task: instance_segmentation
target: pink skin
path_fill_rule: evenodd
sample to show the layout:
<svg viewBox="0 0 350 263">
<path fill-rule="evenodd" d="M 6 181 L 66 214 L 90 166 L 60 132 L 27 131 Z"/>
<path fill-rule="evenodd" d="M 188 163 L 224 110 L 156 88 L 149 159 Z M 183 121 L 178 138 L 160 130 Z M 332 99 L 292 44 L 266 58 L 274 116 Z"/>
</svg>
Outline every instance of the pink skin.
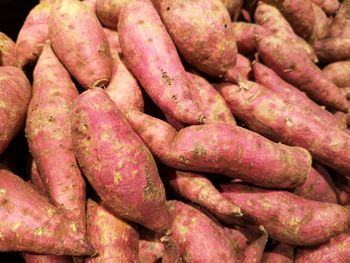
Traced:
<svg viewBox="0 0 350 263">
<path fill-rule="evenodd" d="M 103 28 L 103 30 L 107 38 L 109 45 L 112 58 L 114 57 L 114 53 L 116 50 L 119 55 L 122 53 L 120 45 L 119 40 L 118 32 L 107 28 Z"/>
<path fill-rule="evenodd" d="M 52 4 L 48 3 L 41 3 L 33 8 L 28 15 L 18 35 L 16 43 L 17 60 L 22 67 L 29 63 L 35 63 L 40 55 L 44 46 L 44 45 L 48 38 L 48 22 L 52 7 Z"/>
<path fill-rule="evenodd" d="M 346 38 L 350 37 L 350 32 L 349 28 L 350 24 L 350 1 L 348 0 L 344 0 L 340 6 L 340 7 L 330 26 L 329 37 L 341 37 Z"/>
<path fill-rule="evenodd" d="M 87 225 L 88 237 L 91 243 L 97 251 L 98 255 L 96 257 L 86 258 L 85 263 L 99 263 L 110 262 L 133 263 L 138 261 L 138 255 L 139 235 L 135 227 L 113 215 L 103 207 L 91 200 L 88 200 L 87 207 Z"/>
<path fill-rule="evenodd" d="M 313 30 L 314 24 L 314 19 L 312 5 L 312 1 L 298 0 L 263 0 L 263 2 L 276 6 L 287 20 L 290 24 L 296 34 L 297 34 L 303 38 L 308 39 L 311 35 Z"/>
<path fill-rule="evenodd" d="M 337 11 L 340 5 L 339 1 L 337 0 L 312 0 L 312 2 L 313 2 L 321 8 L 329 15 L 335 14 Z M 343 1 L 344 2 L 348 0 Z"/>
<path fill-rule="evenodd" d="M 311 38 L 311 40 L 315 40 L 324 38 L 329 34 L 330 26 L 332 20 L 330 18 L 329 19 L 325 13 L 318 5 L 314 4 L 313 3 L 313 8 L 315 20 L 315 22 L 312 35 Z"/>
<path fill-rule="evenodd" d="M 329 166 L 342 173 L 347 174 L 350 172 L 350 136 L 345 132 L 335 127 L 329 126 L 313 115 L 300 108 L 296 105 L 290 104 L 282 99 L 279 95 L 269 90 L 263 86 L 254 82 L 242 81 L 239 86 L 231 84 L 222 84 L 217 88 L 226 101 L 233 114 L 245 122 L 249 128 L 271 139 L 290 145 L 302 147 L 308 150 L 315 159 Z"/>
<path fill-rule="evenodd" d="M 49 45 L 46 45 L 38 61 L 34 71 L 33 96 L 28 109 L 26 132 L 29 148 L 38 167 L 39 172 L 47 188 L 50 198 L 55 206 L 62 208 L 77 224 L 79 230 L 85 232 L 85 184 L 77 164 L 73 150 L 73 144 L 71 134 L 71 129 L 69 120 L 71 107 L 74 100 L 78 96 L 78 92 L 67 71 L 55 56 Z"/>
<path fill-rule="evenodd" d="M 244 3 L 244 0 L 221 0 L 224 4 L 230 15 L 233 21 L 235 21 L 239 18 L 238 17 L 240 14 L 241 9 Z"/>
<path fill-rule="evenodd" d="M 93 12 L 95 15 L 96 13 L 96 4 L 97 0 L 82 0 L 83 4 L 87 5 Z"/>
<path fill-rule="evenodd" d="M 252 24 L 243 22 L 235 22 L 231 24 L 231 27 L 234 33 L 236 40 L 239 53 L 247 55 L 250 55 L 255 53 L 257 48 L 257 43 L 256 41 L 257 37 L 262 36 L 268 32 L 263 27 L 256 24 Z"/>
<path fill-rule="evenodd" d="M 123 6 L 124 5 L 131 1 L 129 0 L 97 0 L 96 5 L 96 10 L 97 16 L 103 25 L 104 25 L 114 30 L 118 29 L 117 28 L 118 20 L 120 12 Z"/>
<path fill-rule="evenodd" d="M 333 38 L 327 38 L 318 40 L 313 43 L 313 47 L 317 55 L 317 56 L 321 62 L 329 63 L 334 62 L 345 60 L 349 60 L 350 58 L 350 38 L 339 37 L 335 37 Z"/>
<path fill-rule="evenodd" d="M 48 196 L 48 192 L 47 187 L 44 182 L 40 174 L 39 173 L 37 166 L 34 160 L 32 160 L 31 165 L 31 181 L 33 184 L 38 190 L 39 191 L 43 193 L 43 195 Z"/>
<path fill-rule="evenodd" d="M 30 100 L 31 92 L 31 86 L 23 71 L 18 68 L 10 66 L 2 66 L 0 69 L 0 154 L 4 152 L 9 143 L 23 126 L 26 117 L 27 109 Z"/>
<path fill-rule="evenodd" d="M 325 77 L 320 69 L 310 61 L 306 55 L 291 46 L 285 41 L 272 36 L 266 36 L 268 37 L 263 37 L 258 40 L 258 51 L 259 55 L 266 65 L 277 73 L 282 78 L 306 93 L 311 98 L 323 104 L 343 111 L 347 111 L 349 105 L 346 99 L 334 84 Z"/>
<path fill-rule="evenodd" d="M 321 121 L 328 125 L 337 127 L 343 130 L 346 128 L 343 124 L 339 122 L 338 118 L 326 110 L 322 108 L 313 101 L 306 96 L 305 93 L 300 91 L 296 88 L 283 80 L 272 70 L 260 63 L 255 62 L 252 67 L 254 74 L 254 78 L 256 82 L 262 85 L 277 94 L 281 98 L 287 102 L 298 106 L 298 108 L 302 108 L 304 111 L 309 113 L 313 115 Z"/>
<path fill-rule="evenodd" d="M 286 244 L 280 243 L 271 251 L 267 252 L 264 253 L 261 263 L 293 263 L 294 261 L 294 248 L 291 246 Z"/>
<path fill-rule="evenodd" d="M 318 247 L 312 248 L 304 248 L 306 249 L 298 248 L 296 256 L 294 263 L 302 263 L 306 262 L 311 263 L 329 263 L 350 262 L 350 233 L 345 233 L 333 238 L 329 242 Z"/>
<path fill-rule="evenodd" d="M 1 225 L 0 232 L 2 237 L 0 241 L 0 251 L 23 251 L 37 253 L 43 253 L 57 255 L 90 255 L 95 252 L 87 241 L 85 236 L 80 230 L 76 228 L 76 224 L 63 215 L 61 211 L 46 201 L 45 197 L 43 197 L 21 179 L 2 167 L 0 170 L 0 187 L 1 191 L 0 200 L 1 205 L 0 214 Z"/>
<path fill-rule="evenodd" d="M 242 263 L 261 262 L 265 248 L 268 238 L 268 236 L 265 230 L 263 229 L 262 233 L 257 239 L 252 241 L 245 249 L 243 254 L 241 258 L 238 258 L 238 262 Z"/>
<path fill-rule="evenodd" d="M 248 80 L 249 78 L 250 80 L 250 76 L 252 69 L 251 64 L 249 60 L 250 59 L 248 59 L 242 55 L 238 54 L 237 57 L 237 61 L 236 66 L 235 66 L 237 70 L 240 74 L 241 76 Z"/>
<path fill-rule="evenodd" d="M 110 57 L 109 47 L 107 39 L 97 18 L 88 6 L 76 0 L 57 0 L 54 4 L 52 14 L 49 20 L 49 35 L 52 47 L 55 53 L 60 60 L 77 81 L 85 88 L 102 87 L 107 86 L 110 80 L 112 68 L 112 63 Z M 80 36 L 78 39 L 76 36 Z"/>
<path fill-rule="evenodd" d="M 178 171 L 174 171 L 169 178 L 169 183 L 173 190 L 175 190 L 180 196 L 184 197 L 194 203 L 196 203 L 206 208 L 215 215 L 221 220 L 229 224 L 237 222 L 242 215 L 240 208 L 233 203 L 224 198 L 220 193 L 205 176 L 197 173 L 186 172 Z"/>
<path fill-rule="evenodd" d="M 166 27 L 179 51 L 187 61 L 198 70 L 210 75 L 231 81 L 234 80 L 232 74 L 231 69 L 236 63 L 237 53 L 237 49 L 234 35 L 230 27 L 231 19 L 224 5 L 221 0 L 194 0 L 190 1 L 174 0 L 161 0 L 160 5 L 159 12 Z"/>
<path fill-rule="evenodd" d="M 198 104 L 200 109 L 204 114 L 207 123 L 230 123 L 236 125 L 234 118 L 230 110 L 227 106 L 224 100 L 211 84 L 202 77 L 198 75 L 190 73 L 185 73 L 189 81 L 191 89 L 191 95 L 193 99 Z"/>
<path fill-rule="evenodd" d="M 0 33 L 0 66 L 18 66 L 17 58 L 16 57 L 16 48 L 15 44 L 12 39 L 11 39 L 5 34 L 1 32 Z"/>
<path fill-rule="evenodd" d="M 332 237 L 348 230 L 349 220 L 348 211 L 341 206 L 334 204 L 314 201 L 301 198 L 289 192 L 280 190 L 266 190 L 241 183 L 233 183 L 228 185 L 221 185 L 225 197 L 239 205 L 244 213 L 256 224 L 264 226 L 270 237 L 278 241 L 293 245 L 308 246 L 320 244 L 327 241 Z"/>
<path fill-rule="evenodd" d="M 165 115 L 165 119 L 168 124 L 169 124 L 178 131 L 186 127 L 184 124 L 178 121 L 166 114 Z"/>
<path fill-rule="evenodd" d="M 175 200 L 168 202 L 169 209 L 172 219 L 172 227 L 170 237 L 174 239 L 180 248 L 180 252 L 184 262 L 231 262 L 236 262 L 235 257 L 236 257 L 233 249 L 231 249 L 230 241 L 223 228 L 217 223 L 198 210 L 184 203 Z"/>
<path fill-rule="evenodd" d="M 41 255 L 26 253 L 22 253 L 22 255 L 26 263 L 73 263 L 73 259 L 71 257 L 65 256 L 57 256 L 45 255 Z"/>
<path fill-rule="evenodd" d="M 71 116 L 71 120 L 74 151 L 82 170 L 92 186 L 112 212 L 117 214 L 124 218 L 141 224 L 154 231 L 163 231 L 168 228 L 169 218 L 167 213 L 164 187 L 159 177 L 156 165 L 152 155 L 139 137 L 135 134 L 113 102 L 104 90 L 99 88 L 95 88 L 81 94 L 75 101 Z"/>
<path fill-rule="evenodd" d="M 244 180 L 251 183 L 267 187 L 286 188 L 292 188 L 302 184 L 309 173 L 311 164 L 311 158 L 309 154 L 306 150 L 274 143 L 257 134 L 231 124 L 218 123 L 186 127 L 178 132 L 168 124 L 160 120 L 140 112 L 132 111 L 127 114 L 127 118 L 130 124 L 151 150 L 158 158 L 167 165 L 176 169 L 189 170 L 201 172 L 213 172 Z"/>
<path fill-rule="evenodd" d="M 152 232 L 144 230 L 140 230 L 142 231 L 139 231 L 140 236 L 138 237 L 140 238 L 139 243 L 139 257 L 140 263 L 155 263 L 161 259 L 163 255 L 164 251 L 164 247 L 162 243 L 158 240 L 157 236 Z"/>
<path fill-rule="evenodd" d="M 143 87 L 155 103 L 167 114 L 181 122 L 185 123 L 196 124 L 204 121 L 203 115 L 192 100 L 191 97 L 189 84 L 186 78 L 185 71 L 178 55 L 176 49 L 157 12 L 151 3 L 146 0 L 135 0 L 123 8 L 120 14 L 118 29 L 120 43 L 127 66 L 134 74 L 141 83 Z"/>
<path fill-rule="evenodd" d="M 164 250 L 163 254 L 161 263 L 182 263 L 184 262 L 181 256 L 181 251 L 179 246 L 175 240 L 175 239 L 167 235 L 160 238 L 164 248 Z"/>
<path fill-rule="evenodd" d="M 350 61 L 339 61 L 330 64 L 323 68 L 323 74 L 340 88 L 346 87 L 350 87 Z"/>
</svg>

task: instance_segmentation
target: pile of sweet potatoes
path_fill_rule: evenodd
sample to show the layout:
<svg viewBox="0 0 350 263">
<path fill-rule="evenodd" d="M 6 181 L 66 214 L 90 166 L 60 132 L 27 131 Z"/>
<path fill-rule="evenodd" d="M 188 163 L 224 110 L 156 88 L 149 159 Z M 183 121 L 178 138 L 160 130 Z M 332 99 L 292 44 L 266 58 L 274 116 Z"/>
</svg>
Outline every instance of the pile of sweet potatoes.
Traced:
<svg viewBox="0 0 350 263">
<path fill-rule="evenodd" d="M 42 0 L 29 12 L 16 39 L 10 39 L 4 31 L 0 33 L 0 251 L 18 253 L 26 263 L 117 262 L 165 263 L 196 262 L 278 262 L 350 262 L 350 102 L 350 0 L 263 0 L 257 1 L 227 0 Z"/>
</svg>

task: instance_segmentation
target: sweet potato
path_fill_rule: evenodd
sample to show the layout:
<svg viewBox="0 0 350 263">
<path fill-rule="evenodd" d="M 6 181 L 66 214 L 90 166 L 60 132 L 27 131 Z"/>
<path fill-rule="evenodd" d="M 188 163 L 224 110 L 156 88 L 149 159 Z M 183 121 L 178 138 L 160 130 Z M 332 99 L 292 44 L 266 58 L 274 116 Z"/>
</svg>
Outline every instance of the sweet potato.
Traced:
<svg viewBox="0 0 350 263">
<path fill-rule="evenodd" d="M 350 61 L 339 61 L 330 64 L 323 68 L 323 73 L 325 76 L 339 87 L 341 88 L 346 87 L 350 87 Z"/>
<path fill-rule="evenodd" d="M 336 37 L 332 38 L 328 38 L 320 39 L 316 41 L 313 43 L 313 47 L 315 51 L 317 56 L 321 62 L 328 63 L 344 60 L 346 60 L 350 59 L 350 37 L 348 38 L 339 37 Z"/>
<path fill-rule="evenodd" d="M 343 130 L 347 127 L 335 116 L 326 110 L 322 108 L 310 99 L 302 92 L 293 86 L 284 81 L 272 70 L 260 63 L 253 63 L 254 78 L 256 82 L 263 85 L 263 86 L 276 93 L 285 101 L 291 104 L 296 105 L 307 113 L 309 113 L 319 119 L 323 122 L 331 126 L 337 127 Z M 350 65 L 349 68 L 350 71 Z"/>
<path fill-rule="evenodd" d="M 48 196 L 48 191 L 46 186 L 40 174 L 39 173 L 37 166 L 34 160 L 32 160 L 31 164 L 30 173 L 31 181 L 34 186 L 35 186 L 38 191 L 43 193 L 43 195 Z"/>
<path fill-rule="evenodd" d="M 169 218 L 166 208 L 164 187 L 159 177 L 156 165 L 151 153 L 129 126 L 127 122 L 104 90 L 99 88 L 95 88 L 85 92 L 78 97 L 74 104 L 71 116 L 72 133 L 74 150 L 81 169 L 97 193 L 112 212 L 124 218 L 139 223 L 152 230 L 159 231 L 167 230 L 169 223 Z"/>
<path fill-rule="evenodd" d="M 293 245 L 307 246 L 320 244 L 328 240 L 335 235 L 345 232 L 349 226 L 349 216 L 347 210 L 341 206 L 334 204 L 314 201 L 301 198 L 289 192 L 280 190 L 270 190 L 258 188 L 241 183 L 232 183 L 227 185 L 221 185 L 225 197 L 239 205 L 244 213 L 256 224 L 264 226 L 270 237 L 278 241 Z"/>
<path fill-rule="evenodd" d="M 249 55 L 254 54 L 257 48 L 257 41 L 256 41 L 259 36 L 264 36 L 262 35 L 267 34 L 267 31 L 263 27 L 256 24 L 252 24 L 243 22 L 235 22 L 231 24 L 231 27 L 234 33 L 236 40 L 237 44 L 238 52 L 245 55 Z"/>
<path fill-rule="evenodd" d="M 342 37 L 346 38 L 350 37 L 350 32 L 349 28 L 350 24 L 350 1 L 348 0 L 344 0 L 340 6 L 335 17 L 334 18 L 330 26 L 329 35 L 329 37 Z"/>
<path fill-rule="evenodd" d="M 180 248 L 176 241 L 171 237 L 167 235 L 160 238 L 164 248 L 164 250 L 161 263 L 182 263 L 183 261 L 181 254 Z"/>
<path fill-rule="evenodd" d="M 190 200 L 191 202 L 196 203 L 206 208 L 215 215 L 221 220 L 229 224 L 232 223 L 237 222 L 242 215 L 240 208 L 233 203 L 224 198 L 220 193 L 205 176 L 197 173 L 186 172 L 180 171 L 174 171 L 169 177 L 169 183 L 173 189 L 180 195 Z"/>
<path fill-rule="evenodd" d="M 164 251 L 164 247 L 162 243 L 158 240 L 156 236 L 148 231 L 141 230 L 140 232 L 139 239 L 139 259 L 140 263 L 156 263 L 160 261 L 163 255 Z"/>
<path fill-rule="evenodd" d="M 248 247 L 248 245 L 251 241 L 252 237 L 256 234 L 256 231 L 252 231 L 252 227 L 245 227 L 229 225 L 230 226 L 224 226 L 224 230 L 226 234 L 230 240 L 231 246 L 234 250 L 237 257 L 238 258 L 242 258 L 244 254 L 244 250 Z"/>
<path fill-rule="evenodd" d="M 27 253 L 22 253 L 22 255 L 26 263 L 73 263 L 73 261 L 71 257 L 65 256 L 60 256 L 42 255 Z"/>
<path fill-rule="evenodd" d="M 132 127 L 148 146 L 153 153 L 165 164 L 176 169 L 219 173 L 259 185 L 268 187 L 285 188 L 292 188 L 297 186 L 303 184 L 310 170 L 311 158 L 309 154 L 306 150 L 295 147 L 290 147 L 280 144 L 276 144 L 257 134 L 231 124 L 219 123 L 191 126 L 184 128 L 178 132 L 168 124 L 160 120 L 140 112 L 134 111 L 130 111 L 127 115 L 127 119 Z M 264 155 L 264 159 L 259 157 Z"/>
<path fill-rule="evenodd" d="M 309 0 L 263 0 L 263 2 L 276 6 L 291 25 L 295 33 L 304 38 L 308 39 L 311 35 L 313 30 L 314 24 L 314 16 L 312 6 L 312 2 Z"/>
<path fill-rule="evenodd" d="M 262 259 L 261 263 L 293 263 L 294 261 L 294 248 L 291 246 L 287 244 L 280 243 L 271 251 L 265 252 Z"/>
<path fill-rule="evenodd" d="M 18 64 L 16 56 L 16 48 L 15 44 L 12 39 L 11 39 L 5 34 L 1 32 L 0 33 L 0 54 L 1 52 L 0 61 L 0 66 L 18 66 Z"/>
<path fill-rule="evenodd" d="M 84 4 L 90 8 L 92 10 L 95 15 L 96 13 L 96 4 L 97 0 L 81 0 L 83 3 Z"/>
<path fill-rule="evenodd" d="M 114 58 L 116 50 L 119 55 L 122 53 L 120 45 L 119 40 L 118 32 L 107 28 L 103 28 L 103 30 L 107 38 L 109 45 L 110 49 L 110 53 L 112 57 L 113 58 Z"/>
<path fill-rule="evenodd" d="M 313 2 L 325 11 L 327 14 L 331 15 L 335 13 L 338 9 L 340 4 L 338 0 L 312 0 L 312 2 Z M 347 1 L 348 0 L 344 0 L 343 2 Z"/>
<path fill-rule="evenodd" d="M 203 122 L 204 118 L 202 113 L 191 99 L 189 87 L 186 77 L 185 72 L 175 47 L 160 18 L 152 3 L 147 0 L 136 0 L 131 2 L 122 8 L 119 19 L 118 28 L 119 38 L 125 61 L 128 67 L 134 74 L 141 83 L 143 87 L 155 103 L 167 114 L 181 122 L 194 124 Z"/>
<path fill-rule="evenodd" d="M 86 239 L 85 234 L 78 229 L 75 223 L 63 215 L 61 211 L 49 203 L 28 184 L 27 184 L 20 178 L 3 168 L 0 168 L 0 201 L 1 205 L 0 214 L 0 220 L 2 223 L 0 229 L 1 236 L 0 243 L 0 251 L 22 251 L 38 253 L 43 253 L 59 255 L 91 255 L 94 251 Z"/>
<path fill-rule="evenodd" d="M 99 205 L 92 200 L 88 200 L 87 207 L 87 227 L 88 237 L 91 243 L 95 248 L 97 250 L 98 256 L 86 259 L 85 263 L 112 262 L 131 262 L 129 263 L 137 262 L 138 258 L 138 246 L 139 236 L 135 227 L 113 215 L 107 210 L 103 206 Z"/>
<path fill-rule="evenodd" d="M 242 77 L 248 80 L 250 77 L 252 71 L 251 64 L 249 60 L 250 59 L 248 59 L 242 55 L 238 54 L 237 57 L 237 62 L 235 67 L 236 69 Z"/>
<path fill-rule="evenodd" d="M 103 25 L 115 30 L 117 29 L 119 15 L 122 8 L 126 3 L 130 2 L 130 0 L 97 0 L 96 5 L 96 12 L 97 16 Z"/>
<path fill-rule="evenodd" d="M 110 57 L 109 47 L 107 39 L 99 22 L 95 15 L 88 6 L 77 0 L 55 0 L 49 22 L 49 36 L 53 50 L 59 59 L 73 76 L 84 88 L 101 87 L 107 86 L 110 80 L 112 68 L 112 63 Z"/>
<path fill-rule="evenodd" d="M 168 202 L 168 205 L 172 220 L 172 225 L 170 237 L 174 239 L 179 246 L 181 255 L 185 262 L 235 262 L 235 255 L 233 250 L 230 245 L 230 241 L 223 228 L 217 223 L 200 211 L 182 202 L 173 200 Z"/>
<path fill-rule="evenodd" d="M 315 22 L 312 34 L 310 39 L 313 41 L 317 39 L 321 39 L 326 37 L 329 34 L 331 21 L 324 12 L 318 5 L 314 4 L 313 3 L 313 8 L 315 20 Z"/>
<path fill-rule="evenodd" d="M 230 17 L 223 3 L 219 0 L 194 0 L 190 1 L 174 0 L 161 0 L 159 6 L 159 10 L 162 20 L 179 51 L 182 54 L 186 61 L 200 71 L 210 75 L 231 81 L 235 81 L 235 76 L 231 71 L 236 63 L 237 55 L 237 49 L 234 34 L 230 27 L 231 22 Z"/>
<path fill-rule="evenodd" d="M 34 70 L 33 96 L 28 109 L 28 114 L 26 126 L 26 135 L 28 142 L 29 148 L 38 167 L 38 170 L 46 185 L 50 198 L 55 206 L 60 207 L 76 222 L 78 230 L 85 232 L 85 183 L 83 179 L 74 155 L 70 124 L 69 120 L 72 104 L 74 100 L 78 95 L 78 91 L 70 78 L 69 74 L 56 57 L 49 45 L 46 44 Z"/>
<path fill-rule="evenodd" d="M 347 111 L 348 107 L 348 103 L 346 99 L 334 84 L 325 77 L 320 69 L 310 61 L 306 55 L 298 50 L 289 45 L 286 41 L 272 36 L 268 36 L 258 39 L 258 51 L 259 55 L 268 67 L 275 71 L 282 78 L 306 93 L 309 96 L 313 99 L 328 106 L 330 106 L 343 111 Z"/>
<path fill-rule="evenodd" d="M 16 42 L 16 50 L 17 60 L 20 65 L 24 66 L 29 63 L 35 63 L 40 55 L 42 51 L 44 45 L 48 38 L 48 22 L 52 7 L 52 4 L 44 2 L 39 4 L 32 9 L 26 18 L 22 27 L 18 34 Z"/>
<path fill-rule="evenodd" d="M 279 141 L 289 145 L 302 147 L 310 151 L 310 152 L 315 159 L 327 165 L 344 174 L 350 173 L 350 135 L 338 128 L 326 125 L 316 117 L 295 105 L 287 103 L 278 95 L 259 84 L 247 81 L 241 81 L 239 86 L 231 84 L 223 84 L 217 87 L 219 91 L 225 99 L 233 114 L 245 122 L 249 128 L 271 139 Z"/>
<path fill-rule="evenodd" d="M 242 7 L 244 3 L 244 0 L 221 0 L 225 6 L 233 20 L 233 21 L 237 20 L 238 17 L 240 13 Z"/>
<path fill-rule="evenodd" d="M 328 243 L 322 245 L 314 248 L 307 248 L 303 249 L 299 248 L 297 251 L 296 257 L 294 262 L 298 263 L 302 263 L 306 262 L 311 263 L 329 263 L 350 262 L 350 233 L 348 232 L 340 235 L 331 239 Z"/>
<path fill-rule="evenodd" d="M 0 154 L 4 152 L 9 143 L 22 127 L 25 121 L 27 111 L 27 107 L 29 103 L 31 94 L 31 89 L 30 84 L 24 73 L 18 68 L 10 66 L 2 66 L 0 69 Z"/>
<path fill-rule="evenodd" d="M 243 254 L 241 258 L 238 258 L 238 262 L 245 263 L 257 262 L 261 262 L 266 244 L 268 239 L 268 236 L 266 232 L 262 226 L 261 230 L 262 234 L 256 239 L 249 244 L 245 249 Z"/>
</svg>

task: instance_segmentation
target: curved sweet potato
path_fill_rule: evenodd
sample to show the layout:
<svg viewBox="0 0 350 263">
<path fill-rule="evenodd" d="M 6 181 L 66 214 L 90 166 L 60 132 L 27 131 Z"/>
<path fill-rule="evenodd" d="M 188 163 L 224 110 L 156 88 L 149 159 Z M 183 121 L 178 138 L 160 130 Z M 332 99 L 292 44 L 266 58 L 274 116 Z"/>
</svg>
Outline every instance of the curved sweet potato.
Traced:
<svg viewBox="0 0 350 263">
<path fill-rule="evenodd" d="M 16 56 L 16 45 L 13 41 L 12 39 L 11 39 L 5 34 L 1 32 L 0 33 L 0 66 L 18 66 L 18 64 Z"/>
<path fill-rule="evenodd" d="M 350 37 L 346 38 L 340 37 L 335 37 L 333 38 L 328 38 L 320 39 L 316 41 L 313 43 L 313 47 L 315 51 L 317 56 L 321 62 L 323 62 L 327 63 L 350 59 Z"/>
<path fill-rule="evenodd" d="M 313 41 L 319 39 L 325 38 L 329 33 L 330 29 L 331 21 L 324 12 L 318 5 L 314 4 L 312 4 L 315 18 L 315 22 L 311 38 L 310 37 L 311 41 Z"/>
<path fill-rule="evenodd" d="M 122 8 L 126 3 L 130 2 L 130 0 L 97 0 L 96 5 L 96 12 L 97 16 L 103 25 L 115 30 L 117 29 L 119 15 Z"/>
<path fill-rule="evenodd" d="M 325 76 L 339 87 L 342 88 L 346 87 L 350 87 L 350 61 L 339 61 L 330 64 L 323 68 L 323 73 Z"/>
</svg>

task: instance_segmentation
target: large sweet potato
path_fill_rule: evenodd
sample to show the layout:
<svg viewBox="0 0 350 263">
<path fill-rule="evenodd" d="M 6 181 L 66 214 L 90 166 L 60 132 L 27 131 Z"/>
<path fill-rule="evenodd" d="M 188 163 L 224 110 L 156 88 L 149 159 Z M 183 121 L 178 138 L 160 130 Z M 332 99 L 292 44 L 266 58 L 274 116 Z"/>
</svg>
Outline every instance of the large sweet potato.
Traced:
<svg viewBox="0 0 350 263">
<path fill-rule="evenodd" d="M 350 59 L 350 37 L 346 38 L 342 37 L 336 37 L 332 38 L 328 38 L 320 39 L 316 41 L 313 43 L 313 47 L 315 51 L 317 56 L 321 62 L 327 63 Z"/>
<path fill-rule="evenodd" d="M 1 32 L 0 33 L 0 66 L 18 66 L 17 58 L 16 57 L 16 48 L 15 44 L 12 39 L 11 39 L 5 34 Z"/>
<path fill-rule="evenodd" d="M 330 64 L 323 68 L 323 73 L 325 76 L 339 87 L 342 88 L 346 87 L 350 87 L 350 61 L 339 61 Z"/>
<path fill-rule="evenodd" d="M 141 224 L 155 231 L 162 231 L 167 229 L 169 225 L 169 218 L 166 208 L 164 187 L 159 177 L 156 165 L 151 153 L 130 127 L 124 117 L 104 90 L 99 88 L 95 88 L 85 92 L 78 97 L 74 104 L 71 117 L 73 144 L 76 156 L 82 171 L 101 198 L 111 211 L 122 217 Z"/>
<path fill-rule="evenodd" d="M 103 25 L 115 30 L 117 29 L 119 15 L 120 11 L 125 4 L 131 1 L 129 0 L 97 0 L 96 3 L 96 12 L 97 16 Z"/>
<path fill-rule="evenodd" d="M 346 38 L 350 37 L 350 28 L 349 30 L 350 22 L 350 1 L 348 0 L 344 0 L 341 5 L 337 12 L 336 16 L 334 18 L 330 26 L 329 35 L 329 37 L 342 37 Z"/>
<path fill-rule="evenodd" d="M 313 41 L 317 39 L 321 39 L 327 36 L 328 36 L 330 29 L 331 19 L 327 17 L 327 16 L 324 12 L 318 5 L 314 4 L 313 3 L 313 8 L 315 20 L 315 22 L 311 38 L 309 38 Z"/>
</svg>

